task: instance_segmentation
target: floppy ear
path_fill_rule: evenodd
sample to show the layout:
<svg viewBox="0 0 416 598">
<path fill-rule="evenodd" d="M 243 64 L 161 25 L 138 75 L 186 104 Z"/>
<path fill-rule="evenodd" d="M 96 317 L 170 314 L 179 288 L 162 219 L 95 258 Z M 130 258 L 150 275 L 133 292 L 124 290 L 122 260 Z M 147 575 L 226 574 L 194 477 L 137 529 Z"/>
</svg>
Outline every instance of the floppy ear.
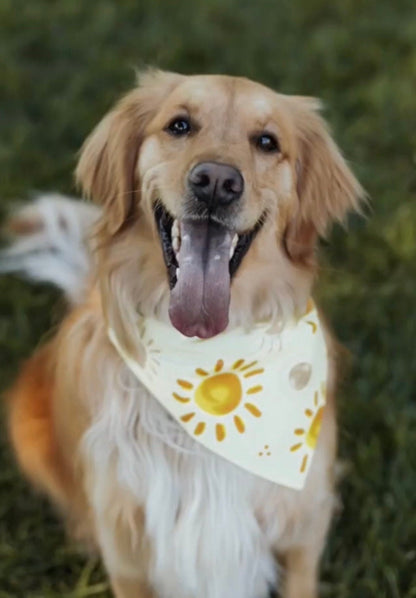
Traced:
<svg viewBox="0 0 416 598">
<path fill-rule="evenodd" d="M 108 234 L 112 235 L 118 232 L 126 221 L 133 217 L 139 200 L 139 187 L 135 172 L 140 148 L 146 126 L 152 118 L 163 100 L 184 77 L 178 74 L 152 70 L 139 76 L 139 86 L 121 99 L 112 111 L 108 113 L 86 140 L 82 148 L 79 162 L 76 171 L 76 180 L 82 187 L 85 194 L 104 206 L 103 228 Z"/>
<path fill-rule="evenodd" d="M 336 221 L 344 222 L 348 211 L 359 211 L 361 202 L 365 197 L 363 189 L 349 168 L 340 151 L 331 137 L 327 125 L 319 114 L 320 102 L 313 98 L 291 97 L 290 101 L 292 106 L 296 134 L 297 156 L 295 167 L 296 191 L 298 204 L 297 209 L 286 229 L 284 240 L 286 252 L 293 261 L 307 265 L 313 262 L 314 250 L 319 236 L 324 236 L 331 224 Z"/>
</svg>

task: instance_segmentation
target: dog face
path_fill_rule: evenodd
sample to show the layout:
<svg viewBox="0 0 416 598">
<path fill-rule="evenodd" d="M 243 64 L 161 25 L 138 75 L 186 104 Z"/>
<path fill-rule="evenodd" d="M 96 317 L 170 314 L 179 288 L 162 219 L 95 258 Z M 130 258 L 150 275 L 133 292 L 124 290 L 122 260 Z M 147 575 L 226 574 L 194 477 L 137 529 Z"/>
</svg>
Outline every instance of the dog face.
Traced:
<svg viewBox="0 0 416 598">
<path fill-rule="evenodd" d="M 188 78 L 171 93 L 147 128 L 139 162 L 139 175 L 143 182 L 157 170 L 153 201 L 160 200 L 167 211 L 176 218 L 204 221 L 208 219 L 240 234 L 252 230 L 263 215 L 274 210 L 278 201 L 284 201 L 291 193 L 291 175 L 287 156 L 290 139 L 284 119 L 279 112 L 275 94 L 248 80 L 206 76 Z"/>
<path fill-rule="evenodd" d="M 77 174 L 87 193 L 105 205 L 101 230 L 106 242 L 112 243 L 139 219 L 158 230 L 154 253 L 165 262 L 165 286 L 170 289 L 169 313 L 172 324 L 185 335 L 206 338 L 221 332 L 227 327 L 234 276 L 238 278 L 244 261 L 245 276 L 257 282 L 257 289 L 272 284 L 269 270 L 261 282 L 257 271 L 273 258 L 276 266 L 275 277 L 284 276 L 277 265 L 284 260 L 296 269 L 310 269 L 316 240 L 332 220 L 342 219 L 348 210 L 356 208 L 362 191 L 340 154 L 317 111 L 319 104 L 314 99 L 280 95 L 250 80 L 223 76 L 183 76 L 170 73 L 153 72 L 144 77 L 139 87 L 123 99 L 95 130 L 84 146 Z"/>
</svg>

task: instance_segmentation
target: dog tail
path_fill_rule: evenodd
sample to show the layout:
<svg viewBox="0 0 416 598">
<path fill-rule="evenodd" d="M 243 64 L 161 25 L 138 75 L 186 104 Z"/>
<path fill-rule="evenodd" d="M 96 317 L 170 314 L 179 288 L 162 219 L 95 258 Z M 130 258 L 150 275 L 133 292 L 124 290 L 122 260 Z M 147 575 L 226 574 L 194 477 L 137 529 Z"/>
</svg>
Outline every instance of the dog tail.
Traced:
<svg viewBox="0 0 416 598">
<path fill-rule="evenodd" d="M 17 273 L 30 280 L 50 283 L 61 289 L 71 304 L 78 304 L 84 299 L 92 267 L 92 258 L 89 245 L 90 230 L 99 217 L 100 211 L 98 207 L 61 195 L 52 193 L 39 196 L 34 201 L 24 205 L 13 212 L 6 223 L 6 231 L 11 237 L 10 246 L 0 252 L 0 273 Z"/>
</svg>

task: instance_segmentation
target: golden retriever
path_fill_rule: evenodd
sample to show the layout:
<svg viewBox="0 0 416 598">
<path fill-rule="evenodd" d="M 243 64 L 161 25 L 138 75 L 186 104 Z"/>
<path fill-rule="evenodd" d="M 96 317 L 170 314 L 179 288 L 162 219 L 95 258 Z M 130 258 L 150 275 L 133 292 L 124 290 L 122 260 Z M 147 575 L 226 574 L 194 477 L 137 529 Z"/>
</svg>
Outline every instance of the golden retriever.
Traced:
<svg viewBox="0 0 416 598">
<path fill-rule="evenodd" d="M 19 239 L 41 238 L 51 225 L 48 210 L 57 215 L 54 236 L 59 245 L 75 226 L 77 243 L 59 249 L 71 260 L 81 250 L 81 234 L 99 213 L 87 267 L 65 278 L 65 263 L 36 276 L 52 279 L 66 291 L 72 305 L 57 334 L 28 361 L 10 393 L 10 434 L 19 463 L 29 478 L 49 495 L 68 520 L 70 528 L 100 551 L 116 598 L 264 598 L 279 590 L 287 598 L 315 598 L 318 594 L 318 566 L 334 507 L 334 463 L 336 448 L 334 343 L 327 333 L 330 368 L 328 395 L 317 449 L 304 488 L 300 491 L 280 486 L 240 469 L 204 448 L 196 452 L 195 443 L 136 380 L 107 338 L 108 322 L 140 361 L 142 349 L 136 326 L 138 312 L 170 323 L 184 335 L 208 338 L 238 326 L 250 327 L 265 318 L 283 323 L 305 309 L 317 269 L 316 243 L 334 221 L 343 221 L 348 211 L 357 210 L 364 193 L 344 160 L 319 113 L 320 103 L 313 98 L 283 95 L 244 78 L 221 76 L 187 76 L 153 70 L 142 75 L 138 85 L 107 114 L 83 145 L 76 175 L 84 190 L 103 209 L 89 212 L 87 206 L 59 198 L 43 212 L 40 205 L 21 211 L 11 222 Z M 178 242 L 188 243 L 178 254 Z"/>
</svg>

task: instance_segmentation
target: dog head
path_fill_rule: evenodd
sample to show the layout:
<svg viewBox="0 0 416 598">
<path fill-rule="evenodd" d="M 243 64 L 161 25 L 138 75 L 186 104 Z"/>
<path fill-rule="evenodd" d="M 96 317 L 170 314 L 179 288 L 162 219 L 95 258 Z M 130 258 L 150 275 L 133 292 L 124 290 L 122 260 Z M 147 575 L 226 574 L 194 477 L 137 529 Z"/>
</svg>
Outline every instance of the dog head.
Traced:
<svg viewBox="0 0 416 598">
<path fill-rule="evenodd" d="M 279 302 L 279 293 L 308 295 L 314 264 L 314 250 L 318 237 L 324 235 L 332 221 L 342 221 L 348 211 L 357 209 L 363 192 L 341 155 L 319 113 L 319 103 L 316 99 L 282 95 L 247 79 L 222 76 L 185 76 L 152 70 L 142 77 L 138 87 L 127 95 L 101 122 L 84 144 L 76 175 L 86 192 L 104 207 L 99 234 L 100 244 L 107 249 L 103 276 L 114 278 L 117 268 L 109 265 L 109 251 L 117 252 L 120 270 L 128 262 L 132 265 L 122 284 L 135 289 L 133 302 L 143 311 L 166 307 L 173 325 L 186 336 L 210 337 L 225 329 L 231 316 L 234 321 L 260 317 L 270 317 Z"/>
</svg>

